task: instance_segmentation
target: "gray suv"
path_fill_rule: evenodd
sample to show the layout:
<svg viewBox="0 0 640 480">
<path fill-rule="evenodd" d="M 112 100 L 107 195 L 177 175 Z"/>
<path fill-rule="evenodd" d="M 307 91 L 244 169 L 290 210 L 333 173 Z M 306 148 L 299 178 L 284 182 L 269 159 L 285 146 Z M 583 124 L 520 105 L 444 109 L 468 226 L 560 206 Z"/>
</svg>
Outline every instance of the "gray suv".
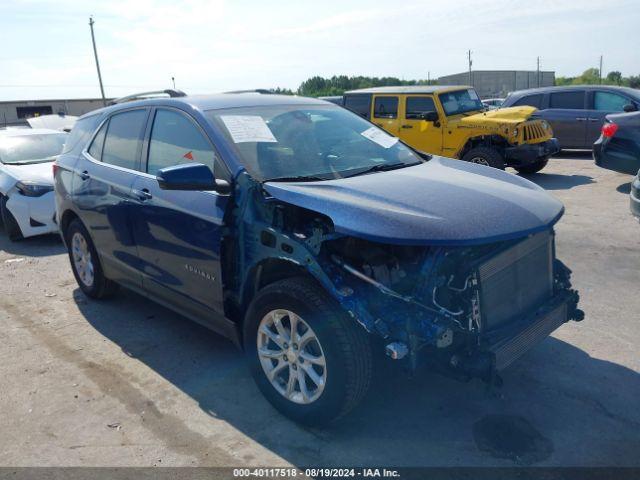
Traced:
<svg viewBox="0 0 640 480">
<path fill-rule="evenodd" d="M 500 108 L 526 105 L 536 107 L 539 111 L 534 115 L 547 121 L 552 127 L 555 136 L 559 141 L 561 148 L 590 149 L 599 136 L 606 115 L 610 113 L 635 111 L 640 108 L 640 91 L 632 88 L 599 85 L 597 86 L 578 86 L 550 87 L 524 90 L 511 93 L 502 104 Z"/>
</svg>

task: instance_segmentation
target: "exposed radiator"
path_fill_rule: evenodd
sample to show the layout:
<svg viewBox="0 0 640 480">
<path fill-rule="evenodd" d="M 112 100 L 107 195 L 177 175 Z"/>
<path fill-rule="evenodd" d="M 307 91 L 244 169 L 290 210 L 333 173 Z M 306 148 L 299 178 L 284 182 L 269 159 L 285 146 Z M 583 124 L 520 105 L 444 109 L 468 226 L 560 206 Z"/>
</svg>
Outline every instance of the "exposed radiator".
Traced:
<svg viewBox="0 0 640 480">
<path fill-rule="evenodd" d="M 542 232 L 520 242 L 509 249 L 488 260 L 479 267 L 480 291 L 481 291 L 480 302 L 483 331 L 487 332 L 529 315 L 539 306 L 551 298 L 553 291 L 553 235 L 549 232 Z"/>
</svg>

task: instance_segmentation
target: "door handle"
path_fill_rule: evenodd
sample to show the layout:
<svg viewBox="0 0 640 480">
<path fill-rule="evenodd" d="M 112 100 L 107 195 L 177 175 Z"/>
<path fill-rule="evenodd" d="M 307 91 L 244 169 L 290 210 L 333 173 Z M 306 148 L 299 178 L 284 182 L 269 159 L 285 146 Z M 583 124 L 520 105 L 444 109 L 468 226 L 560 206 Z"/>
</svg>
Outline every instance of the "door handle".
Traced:
<svg viewBox="0 0 640 480">
<path fill-rule="evenodd" d="M 90 177 L 89 172 L 85 170 L 86 171 L 81 172 L 79 176 L 84 181 L 89 179 Z"/>
<path fill-rule="evenodd" d="M 575 120 L 578 121 L 585 121 L 588 119 L 585 117 L 576 117 Z"/>
<path fill-rule="evenodd" d="M 411 125 L 402 125 L 401 128 L 406 129 L 411 129 L 414 127 Z"/>
<path fill-rule="evenodd" d="M 141 201 L 145 201 L 150 199 L 153 198 L 152 194 L 150 193 L 148 189 L 145 188 L 141 190 L 133 190 L 133 192 L 132 192 L 137 199 Z"/>
</svg>

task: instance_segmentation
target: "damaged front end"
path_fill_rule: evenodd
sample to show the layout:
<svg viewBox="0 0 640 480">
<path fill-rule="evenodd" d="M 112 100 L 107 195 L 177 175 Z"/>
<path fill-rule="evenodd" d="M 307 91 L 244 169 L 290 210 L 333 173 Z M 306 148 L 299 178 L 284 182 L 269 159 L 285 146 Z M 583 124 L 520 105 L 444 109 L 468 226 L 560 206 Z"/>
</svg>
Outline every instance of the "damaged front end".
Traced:
<svg viewBox="0 0 640 480">
<path fill-rule="evenodd" d="M 369 332 L 383 339 L 387 354 L 392 358 L 405 361 L 412 371 L 426 364 L 432 369 L 463 380 L 476 378 L 495 383 L 498 371 L 506 367 L 567 320 L 582 320 L 584 314 L 577 307 L 579 294 L 571 288 L 570 270 L 555 258 L 553 226 L 517 238 L 463 246 L 399 244 L 384 243 L 337 231 L 331 218 L 324 214 L 279 200 L 245 175 L 239 181 L 243 187 L 233 214 L 235 227 L 228 233 L 228 245 L 239 245 L 238 250 L 226 252 L 225 284 L 237 295 L 230 300 L 242 311 L 254 292 L 270 281 L 289 275 L 307 274 L 313 276 L 353 319 Z"/>
<path fill-rule="evenodd" d="M 462 379 L 478 378 L 489 382 L 496 378 L 496 372 L 505 368 L 567 320 L 582 320 L 583 314 L 577 307 L 578 293 L 571 289 L 569 269 L 555 258 L 554 235 L 552 230 L 531 235 L 523 239 L 469 247 L 413 247 L 380 245 L 353 238 L 345 238 L 328 242 L 325 247 L 331 259 L 329 274 L 341 295 L 340 302 L 368 329 L 388 340 L 387 355 L 398 359 L 406 356 L 413 370 L 426 363 L 432 368 Z"/>
</svg>

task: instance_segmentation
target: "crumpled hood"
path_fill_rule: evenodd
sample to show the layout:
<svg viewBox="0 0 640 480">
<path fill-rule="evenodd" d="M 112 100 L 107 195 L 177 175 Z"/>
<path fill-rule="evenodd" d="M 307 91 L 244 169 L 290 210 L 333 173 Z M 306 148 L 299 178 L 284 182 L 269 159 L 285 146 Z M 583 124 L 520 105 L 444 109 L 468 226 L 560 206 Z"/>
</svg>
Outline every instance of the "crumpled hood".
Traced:
<svg viewBox="0 0 640 480">
<path fill-rule="evenodd" d="M 268 182 L 263 185 L 265 190 L 278 200 L 321 213 L 331 218 L 337 232 L 384 243 L 418 245 L 473 245 L 523 237 L 552 227 L 563 214 L 564 208 L 560 202 L 532 182 L 500 170 L 441 157 L 435 157 L 427 163 L 402 169 L 333 180 L 313 182 Z"/>
<path fill-rule="evenodd" d="M 478 125 L 490 123 L 498 125 L 515 125 L 521 122 L 528 120 L 536 110 L 536 108 L 528 106 L 518 106 L 516 107 L 500 108 L 467 116 L 460 119 L 460 124 Z"/>
<path fill-rule="evenodd" d="M 20 165 L 2 165 L 2 169 L 1 172 L 11 177 L 16 181 L 28 181 L 46 185 L 53 185 L 53 174 L 52 167 L 53 161 L 48 162 Z"/>
</svg>

